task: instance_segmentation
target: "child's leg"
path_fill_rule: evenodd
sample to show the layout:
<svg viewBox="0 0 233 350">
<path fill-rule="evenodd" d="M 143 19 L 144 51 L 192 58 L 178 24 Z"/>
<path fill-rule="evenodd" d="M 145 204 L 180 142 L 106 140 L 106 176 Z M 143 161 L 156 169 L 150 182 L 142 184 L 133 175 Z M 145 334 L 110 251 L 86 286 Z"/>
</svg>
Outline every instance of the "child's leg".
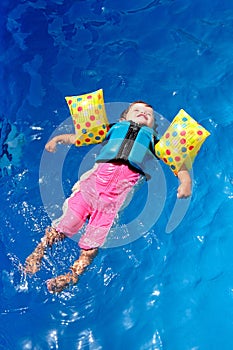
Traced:
<svg viewBox="0 0 233 350">
<path fill-rule="evenodd" d="M 63 233 L 57 232 L 54 228 L 50 227 L 48 227 L 45 232 L 45 234 L 41 240 L 41 241 L 37 246 L 33 252 L 26 258 L 24 271 L 27 273 L 32 274 L 36 273 L 40 268 L 42 258 L 43 258 L 46 249 L 49 245 L 51 247 L 54 243 L 62 240 L 66 237 Z"/>
<path fill-rule="evenodd" d="M 65 289 L 66 288 L 71 284 L 76 284 L 78 281 L 78 276 L 80 276 L 91 263 L 98 252 L 98 248 L 94 248 L 94 249 L 85 250 L 81 250 L 81 253 L 79 259 L 74 262 L 73 266 L 71 266 L 71 274 L 70 272 L 64 275 L 61 275 L 47 281 L 47 287 L 49 291 L 50 292 L 54 293 L 58 293 Z"/>
<path fill-rule="evenodd" d="M 80 192 L 77 192 L 72 198 L 72 200 L 76 205 L 78 207 L 75 214 L 68 206 L 60 219 L 57 220 L 56 228 L 47 228 L 44 236 L 31 255 L 26 259 L 24 272 L 31 274 L 35 273 L 40 269 L 41 261 L 44 255 L 45 251 L 48 246 L 52 246 L 56 242 L 62 240 L 66 237 L 71 237 L 80 230 L 84 223 L 89 213 L 90 209 L 83 200 Z"/>
</svg>

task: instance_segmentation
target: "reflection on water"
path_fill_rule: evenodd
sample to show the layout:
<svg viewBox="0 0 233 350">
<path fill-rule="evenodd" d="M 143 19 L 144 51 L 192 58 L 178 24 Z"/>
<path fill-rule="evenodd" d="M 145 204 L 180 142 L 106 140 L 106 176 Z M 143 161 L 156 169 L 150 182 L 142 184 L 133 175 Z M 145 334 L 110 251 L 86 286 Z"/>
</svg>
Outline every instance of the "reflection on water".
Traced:
<svg viewBox="0 0 233 350">
<path fill-rule="evenodd" d="M 22 157 L 22 152 L 23 152 L 22 148 L 24 143 L 24 135 L 18 132 L 16 126 L 12 124 L 5 118 L 1 116 L 0 121 L 0 177 L 5 177 L 3 176 L 11 175 L 20 164 L 20 161 Z"/>
</svg>

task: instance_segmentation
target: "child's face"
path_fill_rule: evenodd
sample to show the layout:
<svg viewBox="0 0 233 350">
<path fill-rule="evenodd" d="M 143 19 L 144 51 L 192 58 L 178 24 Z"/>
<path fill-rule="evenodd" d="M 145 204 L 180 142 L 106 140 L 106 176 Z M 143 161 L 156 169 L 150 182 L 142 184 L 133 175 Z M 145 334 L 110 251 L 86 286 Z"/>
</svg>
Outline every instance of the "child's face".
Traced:
<svg viewBox="0 0 233 350">
<path fill-rule="evenodd" d="M 154 124 L 154 113 L 152 108 L 145 105 L 146 104 L 140 103 L 134 103 L 130 108 L 127 114 L 126 115 L 126 120 L 130 120 L 137 123 L 141 125 L 144 125 L 153 128 Z"/>
</svg>

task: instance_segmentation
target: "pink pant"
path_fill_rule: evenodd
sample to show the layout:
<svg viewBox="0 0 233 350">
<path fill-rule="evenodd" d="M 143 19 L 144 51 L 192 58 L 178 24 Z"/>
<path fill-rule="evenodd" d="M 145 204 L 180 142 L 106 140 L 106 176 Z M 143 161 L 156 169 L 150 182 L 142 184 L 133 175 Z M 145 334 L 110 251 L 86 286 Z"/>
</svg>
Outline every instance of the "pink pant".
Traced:
<svg viewBox="0 0 233 350">
<path fill-rule="evenodd" d="M 89 249 L 101 246 L 104 242 L 116 216 L 120 208 L 124 202 L 129 192 L 138 180 L 140 176 L 138 172 L 129 168 L 126 164 L 106 163 L 99 163 L 96 169 L 84 180 L 80 182 L 80 189 L 76 192 L 72 194 L 68 201 L 68 208 L 62 217 L 56 228 L 59 232 L 65 233 L 68 237 L 73 237 L 82 227 L 89 218 L 84 235 L 79 239 L 79 246 L 83 249 Z"/>
</svg>

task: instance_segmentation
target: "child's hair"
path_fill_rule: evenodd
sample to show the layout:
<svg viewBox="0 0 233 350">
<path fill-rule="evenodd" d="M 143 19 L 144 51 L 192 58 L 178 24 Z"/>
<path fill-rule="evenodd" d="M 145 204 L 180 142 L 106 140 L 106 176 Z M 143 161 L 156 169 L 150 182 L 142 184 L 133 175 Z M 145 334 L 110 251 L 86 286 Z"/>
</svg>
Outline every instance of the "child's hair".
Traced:
<svg viewBox="0 0 233 350">
<path fill-rule="evenodd" d="M 158 130 L 157 132 L 158 123 L 157 125 L 154 111 L 153 106 L 149 104 L 144 101 L 140 100 L 139 100 L 132 102 L 128 107 L 127 109 L 126 109 L 121 113 L 120 120 L 121 121 L 126 119 L 126 116 L 130 109 L 133 105 L 139 103 L 143 104 L 147 107 L 148 107 L 152 108 L 154 117 L 154 124 L 153 129 L 157 136 Z"/>
</svg>

